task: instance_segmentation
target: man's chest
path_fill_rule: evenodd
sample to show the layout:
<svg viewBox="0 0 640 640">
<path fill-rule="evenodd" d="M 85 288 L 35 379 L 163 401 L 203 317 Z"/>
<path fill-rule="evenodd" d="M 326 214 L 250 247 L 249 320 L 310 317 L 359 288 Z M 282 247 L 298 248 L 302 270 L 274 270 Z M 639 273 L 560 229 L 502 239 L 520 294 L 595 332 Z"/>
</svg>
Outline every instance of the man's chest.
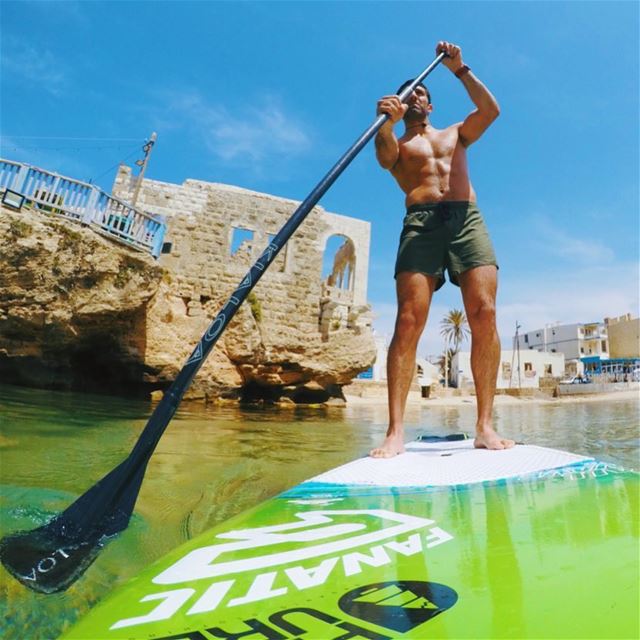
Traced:
<svg viewBox="0 0 640 640">
<path fill-rule="evenodd" d="M 457 131 L 453 130 L 435 131 L 433 130 L 422 135 L 418 135 L 404 142 L 400 147 L 400 159 L 402 164 L 409 165 L 420 164 L 432 161 L 447 161 L 451 159 L 454 154 L 458 140 Z"/>
</svg>

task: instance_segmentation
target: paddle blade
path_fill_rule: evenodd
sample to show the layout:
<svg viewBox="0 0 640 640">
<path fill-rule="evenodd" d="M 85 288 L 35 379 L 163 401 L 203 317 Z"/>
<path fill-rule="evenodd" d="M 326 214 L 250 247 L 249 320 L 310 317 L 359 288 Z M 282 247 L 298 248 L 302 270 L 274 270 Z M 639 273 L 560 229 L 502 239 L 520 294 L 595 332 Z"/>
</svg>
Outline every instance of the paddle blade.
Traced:
<svg viewBox="0 0 640 640">
<path fill-rule="evenodd" d="M 144 475 L 149 457 L 134 464 L 130 457 L 104 477 L 64 511 L 46 524 L 34 530 L 18 532 L 7 536 L 0 541 L 0 561 L 15 578 L 25 586 L 35 591 L 48 594 L 65 590 L 79 578 L 93 562 L 109 540 L 128 526 Z"/>
<path fill-rule="evenodd" d="M 109 538 L 103 536 L 99 538 L 73 542 L 58 531 L 57 518 L 50 523 L 30 532 L 20 532 L 4 537 L 0 543 L 0 559 L 7 570 L 23 585 L 37 592 L 48 594 L 65 590 L 79 578 L 93 562 Z"/>
</svg>

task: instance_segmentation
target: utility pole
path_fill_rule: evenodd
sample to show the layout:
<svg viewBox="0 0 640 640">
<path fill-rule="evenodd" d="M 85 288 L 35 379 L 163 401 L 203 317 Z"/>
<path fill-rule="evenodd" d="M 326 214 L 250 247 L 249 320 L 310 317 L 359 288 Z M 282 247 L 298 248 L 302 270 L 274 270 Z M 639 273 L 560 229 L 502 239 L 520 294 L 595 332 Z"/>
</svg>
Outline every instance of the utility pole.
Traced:
<svg viewBox="0 0 640 640">
<path fill-rule="evenodd" d="M 516 345 L 519 339 L 518 336 L 518 325 L 516 320 L 516 333 L 513 340 L 511 365 L 510 369 L 509 388 L 511 389 L 513 385 L 513 371 L 516 352 Z"/>
<path fill-rule="evenodd" d="M 518 374 L 518 388 L 521 389 L 521 372 L 520 355 L 519 334 L 519 330 L 521 327 L 516 320 L 516 337 L 515 335 L 516 343 L 517 354 Z"/>
<path fill-rule="evenodd" d="M 138 174 L 135 188 L 131 203 L 132 206 L 135 207 L 145 172 L 151 152 L 157 138 L 157 133 L 153 132 L 150 138 L 142 148 L 145 154 L 144 158 L 141 160 L 137 160 L 135 164 L 141 168 L 139 174 Z"/>
</svg>

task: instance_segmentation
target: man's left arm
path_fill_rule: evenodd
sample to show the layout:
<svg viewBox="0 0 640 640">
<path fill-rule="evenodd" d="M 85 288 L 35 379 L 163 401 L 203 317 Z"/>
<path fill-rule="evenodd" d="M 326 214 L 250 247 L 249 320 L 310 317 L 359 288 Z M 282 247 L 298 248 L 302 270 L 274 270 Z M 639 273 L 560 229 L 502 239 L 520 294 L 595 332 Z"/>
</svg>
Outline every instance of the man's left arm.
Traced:
<svg viewBox="0 0 640 640">
<path fill-rule="evenodd" d="M 487 88 L 471 71 L 468 66 L 463 63 L 460 47 L 446 42 L 439 42 L 436 49 L 437 54 L 444 51 L 447 55 L 443 60 L 443 64 L 453 72 L 462 82 L 476 108 L 473 112 L 469 114 L 459 128 L 459 135 L 462 143 L 467 146 L 479 139 L 484 132 L 498 116 L 500 112 L 499 106 L 495 98 Z"/>
</svg>

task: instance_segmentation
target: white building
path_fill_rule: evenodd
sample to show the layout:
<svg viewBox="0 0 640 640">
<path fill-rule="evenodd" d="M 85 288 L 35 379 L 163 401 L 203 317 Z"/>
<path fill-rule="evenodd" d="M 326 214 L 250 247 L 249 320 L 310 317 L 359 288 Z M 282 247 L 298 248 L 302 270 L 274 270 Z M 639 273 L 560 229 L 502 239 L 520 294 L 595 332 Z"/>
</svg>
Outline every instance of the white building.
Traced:
<svg viewBox="0 0 640 640">
<path fill-rule="evenodd" d="M 609 348 L 607 326 L 603 321 L 594 323 L 556 324 L 547 325 L 543 328 L 528 332 L 517 336 L 520 350 L 532 350 L 556 353 L 563 353 L 567 361 L 591 357 L 598 357 L 603 360 L 609 358 Z M 517 348 L 515 335 L 513 345 Z"/>
<path fill-rule="evenodd" d="M 388 349 L 387 340 L 385 336 L 378 333 L 374 329 L 373 336 L 376 347 L 376 358 L 374 364 L 367 370 L 359 374 L 356 378 L 358 380 L 370 380 L 378 382 L 382 381 L 386 381 L 387 377 L 386 369 L 387 365 L 387 355 Z"/>
<path fill-rule="evenodd" d="M 376 359 L 373 365 L 366 371 L 358 375 L 356 379 L 363 380 L 371 380 L 377 382 L 385 382 L 387 379 L 387 362 L 388 346 L 386 337 L 374 331 L 374 336 L 377 352 Z M 439 367 L 425 359 L 416 358 L 416 380 L 421 388 L 433 386 L 439 383 L 440 375 Z"/>
<path fill-rule="evenodd" d="M 421 388 L 433 386 L 438 384 L 441 376 L 439 367 L 425 359 L 421 358 L 417 358 L 416 361 L 418 383 Z"/>
<path fill-rule="evenodd" d="M 520 351 L 507 350 L 501 351 L 500 362 L 497 381 L 497 389 L 522 388 L 540 388 L 540 378 L 545 377 L 560 378 L 564 376 L 565 364 L 565 357 L 563 353 L 557 352 L 545 352 L 521 349 Z M 459 352 L 452 358 L 452 379 L 455 386 L 460 387 L 473 384 L 470 359 L 470 352 Z"/>
</svg>

